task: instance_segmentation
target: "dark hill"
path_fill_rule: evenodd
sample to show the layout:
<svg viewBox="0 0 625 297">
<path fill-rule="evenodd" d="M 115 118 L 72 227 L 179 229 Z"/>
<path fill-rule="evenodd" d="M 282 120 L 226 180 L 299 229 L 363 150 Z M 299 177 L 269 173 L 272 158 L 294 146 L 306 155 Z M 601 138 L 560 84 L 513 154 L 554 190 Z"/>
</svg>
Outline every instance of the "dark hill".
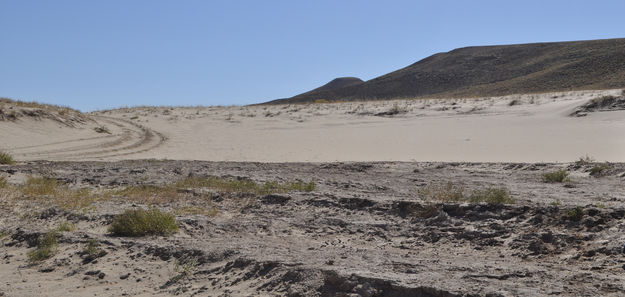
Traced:
<svg viewBox="0 0 625 297">
<path fill-rule="evenodd" d="M 496 46 L 467 47 L 433 55 L 404 68 L 362 83 L 336 88 L 321 88 L 289 98 L 271 101 L 270 103 L 286 103 L 311 102 L 317 99 L 336 100 L 369 100 L 398 98 L 480 96 L 495 96 L 519 93 L 529 93 L 589 89 L 625 88 L 625 39 L 602 40 L 527 44 Z"/>
<path fill-rule="evenodd" d="M 353 77 L 342 77 L 334 79 L 321 87 L 320 87 L 305 93 L 296 96 L 300 96 L 306 94 L 333 90 L 349 86 L 353 86 L 364 82 L 359 78 Z"/>
</svg>

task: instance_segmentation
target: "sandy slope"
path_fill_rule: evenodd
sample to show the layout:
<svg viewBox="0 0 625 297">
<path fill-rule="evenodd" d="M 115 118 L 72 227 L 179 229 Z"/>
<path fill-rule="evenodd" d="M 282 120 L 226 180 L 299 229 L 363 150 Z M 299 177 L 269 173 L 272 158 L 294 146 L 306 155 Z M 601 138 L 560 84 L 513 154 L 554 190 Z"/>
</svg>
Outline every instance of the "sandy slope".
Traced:
<svg viewBox="0 0 625 297">
<path fill-rule="evenodd" d="M 96 112 L 93 121 L 74 129 L 47 120 L 22 119 L 16 122 L 0 122 L 0 133 L 4 138 L 0 147 L 14 154 L 20 160 L 111 160 L 148 158 L 192 160 L 283 162 L 372 161 L 464 161 L 487 162 L 550 162 L 571 161 L 588 154 L 599 160 L 625 161 L 625 111 L 596 112 L 584 117 L 568 116 L 576 107 L 604 94 L 619 94 L 620 90 L 606 91 L 590 91 L 533 95 L 517 95 L 494 98 L 443 100 L 407 100 L 355 103 L 227 107 L 199 107 L 187 108 L 143 107 Z M 106 126 L 112 134 L 94 133 L 95 126 Z M 400 113 L 393 115 L 379 114 L 397 108 Z M 514 99 L 517 104 L 509 106 Z"/>
<path fill-rule="evenodd" d="M 490 161 L 536 162 L 545 161 L 570 161 L 587 154 L 600 160 L 625 161 L 625 111 L 593 113 L 581 118 L 568 116 L 575 107 L 605 93 L 616 93 L 620 91 L 580 92 L 560 94 L 510 96 L 502 98 L 472 99 L 447 101 L 431 100 L 425 101 L 417 100 L 357 103 L 207 108 L 146 108 L 124 109 L 101 113 L 116 118 L 135 118 L 135 122 L 160 132 L 169 139 L 165 144 L 153 150 L 120 158 L 157 158 L 229 161 L 260 161 L 264 162 L 305 161 Z M 395 105 L 408 112 L 391 116 L 376 116 L 374 114 L 391 110 Z M 507 106 L 513 100 L 519 100 L 519 105 Z"/>
</svg>

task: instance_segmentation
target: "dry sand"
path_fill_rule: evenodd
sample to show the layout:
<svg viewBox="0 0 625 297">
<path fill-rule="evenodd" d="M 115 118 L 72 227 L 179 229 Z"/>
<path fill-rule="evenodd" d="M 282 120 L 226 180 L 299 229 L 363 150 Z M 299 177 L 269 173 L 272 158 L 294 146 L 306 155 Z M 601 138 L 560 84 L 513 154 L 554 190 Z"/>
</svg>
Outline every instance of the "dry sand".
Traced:
<svg viewBox="0 0 625 297">
<path fill-rule="evenodd" d="M 607 90 L 453 100 L 412 100 L 296 105 L 172 108 L 166 107 L 139 107 L 96 112 L 70 121 L 61 115 L 27 112 L 16 120 L 0 120 L 1 149 L 9 151 L 20 163 L 0 166 L 0 176 L 10 184 L 0 191 L 0 296 L 341 296 L 358 297 L 381 296 L 625 296 L 625 110 L 581 113 L 577 108 L 592 99 L 606 95 L 620 95 L 621 90 Z M 267 195 L 239 191 L 225 192 L 203 187 L 177 188 L 161 201 L 150 196 L 135 198 L 117 191 L 127 186 L 164 187 L 187 177 L 209 177 L 264 182 L 314 181 L 316 189 Z M 108 234 L 107 227 L 122 210 L 151 206 L 174 213 L 181 230 L 170 236 L 118 237 Z M 18 190 L 31 176 L 52 178 L 70 188 L 115 193 L 78 208 L 60 208 L 55 201 L 68 195 L 31 197 Z M 441 201 L 436 189 L 444 189 L 448 183 L 467 194 L 486 189 L 505 189 L 515 200 L 514 204 L 470 203 L 466 201 Z M 75 223 L 75 230 L 60 233 L 57 253 L 42 262 L 31 263 L 26 254 L 34 250 L 43 234 L 65 222 Z M 544 183 L 541 174 L 566 169 L 571 180 L 561 183 Z M 82 252 L 91 239 L 105 253 L 93 260 Z M 612 163 L 572 162 L 585 155 Z"/>
<path fill-rule="evenodd" d="M 85 160 L 160 159 L 225 161 L 292 162 L 372 161 L 458 161 L 481 162 L 569 162 L 587 154 L 599 160 L 625 162 L 625 111 L 595 112 L 583 117 L 569 117 L 575 108 L 594 98 L 609 94 L 619 94 L 621 90 L 590 91 L 529 95 L 517 95 L 495 98 L 440 100 L 406 100 L 352 103 L 229 107 L 162 108 L 143 107 L 97 112 L 92 115 L 95 121 L 73 128 L 43 121 L 27 120 L 15 123 L 0 123 L 0 132 L 4 140 L 0 146 L 21 160 Z M 94 126 L 106 126 L 112 134 L 100 134 L 93 131 Z M 394 108 L 400 112 L 395 115 L 380 115 Z"/>
</svg>

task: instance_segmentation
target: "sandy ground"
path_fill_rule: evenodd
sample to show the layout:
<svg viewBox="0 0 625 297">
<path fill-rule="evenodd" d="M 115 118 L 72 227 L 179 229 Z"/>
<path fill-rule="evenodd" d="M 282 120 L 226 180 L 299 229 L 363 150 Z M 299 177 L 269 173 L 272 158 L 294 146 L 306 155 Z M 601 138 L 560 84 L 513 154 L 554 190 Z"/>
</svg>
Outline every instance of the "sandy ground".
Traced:
<svg viewBox="0 0 625 297">
<path fill-rule="evenodd" d="M 595 112 L 583 117 L 569 117 L 576 108 L 592 99 L 608 94 L 620 94 L 621 90 L 611 90 L 511 96 L 494 98 L 444 100 L 404 100 L 358 103 L 225 107 L 163 108 L 143 107 L 97 112 L 93 114 L 93 122 L 74 128 L 31 120 L 14 123 L 0 123 L 0 131 L 4 141 L 0 146 L 21 160 L 85 160 L 160 159 L 226 161 L 289 162 L 374 161 L 459 161 L 482 162 L 570 162 L 588 154 L 599 160 L 625 162 L 625 111 Z M 112 134 L 94 133 L 95 126 L 105 126 Z M 383 114 L 394 109 L 399 113 L 393 115 Z"/>
<path fill-rule="evenodd" d="M 625 192 L 623 188 L 625 164 L 615 164 L 600 177 L 588 176 L 592 164 L 436 163 L 407 163 L 385 162 L 363 163 L 220 163 L 193 161 L 147 161 L 100 162 L 42 162 L 0 167 L 0 173 L 8 176 L 10 182 L 18 182 L 26 175 L 41 175 L 56 178 L 74 186 L 97 188 L 142 184 L 163 184 L 189 176 L 225 176 L 251 179 L 261 183 L 266 181 L 315 180 L 317 187 L 311 192 L 293 192 L 269 195 L 252 195 L 241 193 L 216 193 L 208 203 L 217 210 L 215 215 L 178 214 L 181 230 L 169 237 L 155 236 L 129 238 L 110 236 L 105 229 L 115 215 L 125 209 L 146 205 L 119 197 L 99 202 L 87 210 L 63 210 L 40 202 L 18 199 L 1 208 L 2 246 L 0 250 L 0 296 L 171 296 L 560 296 L 623 296 L 625 292 Z M 489 186 L 508 188 L 516 201 L 508 205 L 441 203 L 427 200 L 423 190 L 429 186 L 449 181 L 471 190 Z M 41 263 L 29 263 L 25 254 L 34 249 L 41 234 L 66 221 L 76 224 L 77 229 L 60 234 L 58 253 Z M 566 168 L 573 178 L 567 183 L 543 183 L 540 174 Z M 97 241 L 105 255 L 88 262 L 81 252 L 89 239 Z M 573 220 L 569 213 L 577 205 L 584 211 L 579 220 Z M 184 201 L 154 204 L 165 210 L 171 210 Z M 190 263 L 185 277 L 179 278 L 178 263 Z M 201 193 L 200 189 L 189 189 L 189 193 Z"/>
<path fill-rule="evenodd" d="M 453 100 L 401 100 L 381 102 L 229 107 L 135 107 L 77 115 L 5 108 L 0 125 L 0 150 L 7 150 L 19 163 L 0 167 L 0 296 L 339 296 L 343 297 L 398 296 L 625 296 L 625 111 L 621 107 L 592 112 L 579 109 L 590 100 L 606 95 L 621 95 L 621 90 L 607 90 Z M 116 237 L 106 230 L 118 213 L 139 207 L 155 207 L 175 214 L 180 230 L 171 236 Z M 314 181 L 315 190 L 265 194 L 238 191 L 226 192 L 199 186 L 165 190 L 177 181 L 193 177 L 264 182 Z M 77 228 L 59 233 L 56 254 L 40 262 L 29 261 L 28 253 L 34 251 L 44 234 L 68 221 Z M 489 189 L 503 189 L 515 199 L 511 204 L 440 200 L 459 190 L 466 195 Z M 29 194 L 21 190 L 31 177 L 50 177 L 69 189 L 54 196 Z M 154 198 L 157 194 L 142 193 L 139 198 L 118 192 L 128 186 L 158 187 L 167 197 Z M 571 179 L 561 183 L 545 183 L 542 174 L 565 169 Z M 89 241 L 98 245 L 96 259 L 83 252 Z M 92 201 L 80 189 L 111 194 Z M 81 205 L 77 208 L 59 204 L 59 200 Z M 583 162 L 572 162 L 584 156 L 594 157 Z"/>
</svg>

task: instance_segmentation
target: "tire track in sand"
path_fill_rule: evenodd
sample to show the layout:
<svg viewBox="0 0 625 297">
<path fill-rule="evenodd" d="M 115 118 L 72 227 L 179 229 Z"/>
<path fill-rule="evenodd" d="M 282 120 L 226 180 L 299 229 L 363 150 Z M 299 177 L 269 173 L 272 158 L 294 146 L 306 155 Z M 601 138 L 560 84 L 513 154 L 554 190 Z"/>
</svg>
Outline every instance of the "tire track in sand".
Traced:
<svg viewBox="0 0 625 297">
<path fill-rule="evenodd" d="M 166 137 L 161 133 L 144 126 L 125 119 L 103 116 L 92 116 L 99 122 L 117 127 L 118 132 L 110 135 L 75 139 L 67 141 L 49 143 L 33 146 L 14 148 L 15 156 L 24 160 L 106 160 L 112 158 L 116 158 L 141 153 L 151 150 L 161 145 L 166 141 Z"/>
</svg>

